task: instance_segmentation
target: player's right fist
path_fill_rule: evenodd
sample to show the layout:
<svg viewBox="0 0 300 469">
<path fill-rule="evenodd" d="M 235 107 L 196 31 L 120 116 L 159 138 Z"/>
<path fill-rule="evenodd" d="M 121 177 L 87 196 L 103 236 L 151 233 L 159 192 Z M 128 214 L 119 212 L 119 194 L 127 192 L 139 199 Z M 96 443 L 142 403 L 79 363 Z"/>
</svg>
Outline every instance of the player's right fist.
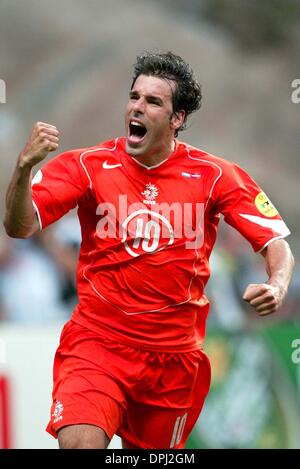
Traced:
<svg viewBox="0 0 300 469">
<path fill-rule="evenodd" d="M 49 152 L 57 150 L 59 141 L 59 133 L 56 127 L 50 124 L 45 123 L 41 122 L 37 122 L 34 126 L 27 142 L 25 146 L 20 155 L 20 162 L 27 165 L 32 166 L 36 165 L 41 161 L 45 159 Z"/>
</svg>

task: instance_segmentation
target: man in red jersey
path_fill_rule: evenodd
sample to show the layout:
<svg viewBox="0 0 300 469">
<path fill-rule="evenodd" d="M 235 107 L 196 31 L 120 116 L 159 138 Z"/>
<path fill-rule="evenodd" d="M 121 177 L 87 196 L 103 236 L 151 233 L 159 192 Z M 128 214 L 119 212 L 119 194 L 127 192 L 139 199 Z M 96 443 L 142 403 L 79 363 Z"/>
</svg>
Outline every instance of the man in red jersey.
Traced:
<svg viewBox="0 0 300 469">
<path fill-rule="evenodd" d="M 126 448 L 182 448 L 199 415 L 210 384 L 210 364 L 202 349 L 209 305 L 204 291 L 209 275 L 209 257 L 215 241 L 220 214 L 250 242 L 254 250 L 263 254 L 268 278 L 265 283 L 248 285 L 243 297 L 262 316 L 276 312 L 284 300 L 292 274 L 293 258 L 287 242 L 282 239 L 289 234 L 289 230 L 268 198 L 246 172 L 237 165 L 176 140 L 178 132 L 184 129 L 188 115 L 200 107 L 201 90 L 189 65 L 172 53 L 163 53 L 146 53 L 138 57 L 125 115 L 126 137 L 105 142 L 90 148 L 67 151 L 48 162 L 31 180 L 32 168 L 58 147 L 58 132 L 55 126 L 40 122 L 35 125 L 27 143 L 20 155 L 7 194 L 5 224 L 8 235 L 21 238 L 27 237 L 53 223 L 77 205 L 82 234 L 77 279 L 79 302 L 71 318 L 64 327 L 54 365 L 53 405 L 47 430 L 58 439 L 61 448 L 106 448 L 114 433 L 120 435 Z"/>
</svg>

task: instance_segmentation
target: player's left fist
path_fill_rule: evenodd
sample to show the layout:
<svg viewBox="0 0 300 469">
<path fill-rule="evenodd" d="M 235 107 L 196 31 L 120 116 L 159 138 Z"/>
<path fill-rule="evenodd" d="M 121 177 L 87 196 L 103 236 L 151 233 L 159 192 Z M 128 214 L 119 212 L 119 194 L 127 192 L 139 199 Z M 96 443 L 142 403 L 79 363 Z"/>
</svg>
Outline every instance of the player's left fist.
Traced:
<svg viewBox="0 0 300 469">
<path fill-rule="evenodd" d="M 249 284 L 246 289 L 243 295 L 243 299 L 246 301 L 258 312 L 260 316 L 268 315 L 276 312 L 280 307 L 282 303 L 286 293 L 279 285 L 273 285 L 264 283 L 262 284 Z"/>
</svg>

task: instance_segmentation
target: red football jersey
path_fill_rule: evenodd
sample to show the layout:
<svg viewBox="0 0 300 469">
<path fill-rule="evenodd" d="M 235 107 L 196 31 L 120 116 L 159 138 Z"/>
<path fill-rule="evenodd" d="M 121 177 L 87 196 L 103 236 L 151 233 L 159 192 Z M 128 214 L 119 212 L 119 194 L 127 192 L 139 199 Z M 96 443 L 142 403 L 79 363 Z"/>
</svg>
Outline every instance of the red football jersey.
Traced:
<svg viewBox="0 0 300 469">
<path fill-rule="evenodd" d="M 246 172 L 237 165 L 177 141 L 174 152 L 168 159 L 153 167 L 146 167 L 125 152 L 125 138 L 119 138 L 91 148 L 69 151 L 52 159 L 34 176 L 32 189 L 33 201 L 42 229 L 60 218 L 71 209 L 77 206 L 82 235 L 77 278 L 79 302 L 72 316 L 73 320 L 104 335 L 109 334 L 123 343 L 142 348 L 167 351 L 187 351 L 202 347 L 209 302 L 203 293 L 209 276 L 209 257 L 215 241 L 220 215 L 224 215 L 225 221 L 237 229 L 252 245 L 255 251 L 262 250 L 270 241 L 288 236 L 289 230 L 268 198 Z"/>
</svg>

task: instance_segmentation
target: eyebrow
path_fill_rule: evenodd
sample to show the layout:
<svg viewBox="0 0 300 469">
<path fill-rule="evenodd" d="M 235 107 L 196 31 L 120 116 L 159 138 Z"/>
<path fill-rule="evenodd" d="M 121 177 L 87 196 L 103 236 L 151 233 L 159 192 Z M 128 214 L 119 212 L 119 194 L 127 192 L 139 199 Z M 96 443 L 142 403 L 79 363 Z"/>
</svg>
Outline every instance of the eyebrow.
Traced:
<svg viewBox="0 0 300 469">
<path fill-rule="evenodd" d="M 160 97 L 152 95 L 146 95 L 146 100 L 149 102 L 153 102 L 159 104 L 163 104 L 163 100 Z M 130 91 L 129 93 L 129 97 L 132 98 L 139 96 L 139 92 L 137 91 Z"/>
</svg>

